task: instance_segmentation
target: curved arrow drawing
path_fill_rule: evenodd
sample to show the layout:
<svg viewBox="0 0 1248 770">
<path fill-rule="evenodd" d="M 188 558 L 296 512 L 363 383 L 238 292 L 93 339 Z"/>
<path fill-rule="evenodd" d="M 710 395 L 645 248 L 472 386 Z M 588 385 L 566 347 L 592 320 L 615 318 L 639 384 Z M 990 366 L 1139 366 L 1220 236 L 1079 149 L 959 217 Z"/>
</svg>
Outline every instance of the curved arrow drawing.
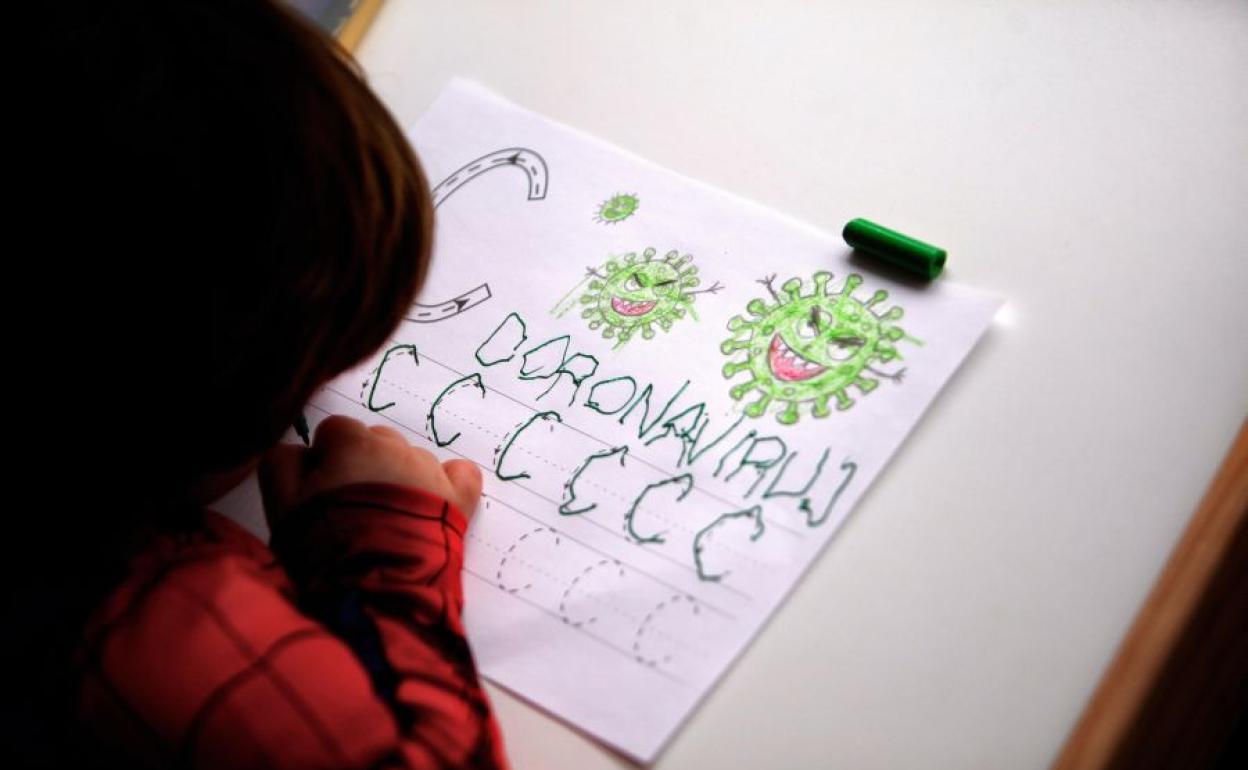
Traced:
<svg viewBox="0 0 1248 770">
<path fill-rule="evenodd" d="M 507 148 L 490 153 L 472 161 L 457 170 L 433 188 L 432 194 L 434 208 L 438 206 L 469 181 L 493 169 L 514 166 L 525 172 L 529 182 L 528 200 L 540 200 L 545 197 L 548 177 L 548 170 L 544 160 L 537 152 L 524 148 Z"/>
<path fill-rule="evenodd" d="M 419 323 L 431 323 L 449 318 L 489 299 L 492 295 L 488 284 L 482 284 L 444 302 L 433 304 L 412 303 L 407 320 Z"/>
<path fill-rule="evenodd" d="M 548 169 L 543 158 L 536 151 L 518 147 L 498 150 L 471 161 L 451 174 L 433 188 L 432 193 L 434 208 L 438 207 L 455 192 L 473 179 L 493 169 L 507 167 L 516 167 L 524 172 L 528 181 L 527 200 L 543 200 L 547 191 Z M 431 304 L 413 303 L 406 320 L 419 323 L 429 323 L 447 319 L 489 299 L 492 295 L 488 283 L 484 283 L 448 300 Z"/>
</svg>

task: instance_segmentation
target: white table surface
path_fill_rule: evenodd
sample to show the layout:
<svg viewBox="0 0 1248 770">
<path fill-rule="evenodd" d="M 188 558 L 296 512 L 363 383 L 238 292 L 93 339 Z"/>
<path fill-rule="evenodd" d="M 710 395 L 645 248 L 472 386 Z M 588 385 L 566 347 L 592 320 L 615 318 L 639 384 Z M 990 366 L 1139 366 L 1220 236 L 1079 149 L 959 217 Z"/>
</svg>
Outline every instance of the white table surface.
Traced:
<svg viewBox="0 0 1248 770">
<path fill-rule="evenodd" d="M 1039 768 L 1051 763 L 1175 542 L 1248 408 L 1248 2 L 651 2 L 424 2 L 388 0 L 357 53 L 371 81 L 405 126 L 415 121 L 450 76 L 471 76 L 520 103 L 677 170 L 836 232 L 851 216 L 865 216 L 944 245 L 951 253 L 946 276 L 1010 298 L 998 321 L 794 594 L 658 759 L 659 768 Z M 515 768 L 609 768 L 628 764 L 572 729 L 498 688 L 490 688 Z"/>
</svg>

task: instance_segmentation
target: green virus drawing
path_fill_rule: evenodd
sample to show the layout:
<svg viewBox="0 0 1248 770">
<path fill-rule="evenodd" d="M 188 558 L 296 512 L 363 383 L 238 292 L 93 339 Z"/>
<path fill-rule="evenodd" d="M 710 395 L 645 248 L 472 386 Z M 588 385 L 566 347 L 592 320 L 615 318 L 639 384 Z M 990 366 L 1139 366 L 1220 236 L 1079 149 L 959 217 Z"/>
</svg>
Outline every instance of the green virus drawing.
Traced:
<svg viewBox="0 0 1248 770">
<path fill-rule="evenodd" d="M 593 221 L 606 224 L 616 224 L 630 217 L 639 209 L 640 199 L 634 194 L 628 194 L 618 193 L 599 205 Z"/>
<path fill-rule="evenodd" d="M 587 320 L 590 330 L 600 330 L 603 338 L 614 339 L 616 350 L 638 335 L 647 340 L 655 337 L 656 328 L 669 332 L 675 322 L 687 316 L 697 320 L 693 305 L 697 293 L 716 293 L 722 288 L 717 281 L 708 289 L 694 290 L 701 283 L 691 256 L 672 250 L 659 259 L 654 248 L 647 248 L 640 254 L 632 253 L 611 257 L 601 268 L 588 268 L 584 281 L 553 309 L 556 316 L 562 316 L 575 302 L 569 298 L 580 288 L 579 304 L 583 307 L 581 316 Z"/>
<path fill-rule="evenodd" d="M 809 402 L 814 418 L 828 417 L 832 398 L 838 410 L 850 409 L 855 403 L 847 391 L 852 386 L 865 395 L 876 389 L 880 381 L 867 374 L 901 383 L 905 368 L 888 373 L 875 368 L 903 358 L 894 345 L 901 340 L 921 345 L 895 324 L 904 316 L 900 306 L 877 313 L 875 309 L 889 297 L 886 291 L 878 290 L 865 302 L 852 295 L 864 280 L 857 274 L 848 275 L 839 291 L 828 287 L 833 274 L 818 271 L 813 277 L 814 289 L 811 294 L 802 294 L 803 281 L 795 277 L 783 283 L 780 294 L 772 288 L 773 275 L 759 281 L 770 293 L 774 304 L 756 298 L 745 307 L 752 317 L 734 316 L 727 325 L 733 336 L 720 345 L 724 354 L 744 353 L 743 359 L 725 364 L 722 374 L 729 379 L 742 372 L 749 374 L 751 380 L 734 385 L 728 393 L 737 401 L 753 390 L 758 398 L 743 408 L 748 417 L 760 417 L 774 401 L 783 405 L 776 418 L 784 425 L 798 422 L 800 406 Z"/>
</svg>

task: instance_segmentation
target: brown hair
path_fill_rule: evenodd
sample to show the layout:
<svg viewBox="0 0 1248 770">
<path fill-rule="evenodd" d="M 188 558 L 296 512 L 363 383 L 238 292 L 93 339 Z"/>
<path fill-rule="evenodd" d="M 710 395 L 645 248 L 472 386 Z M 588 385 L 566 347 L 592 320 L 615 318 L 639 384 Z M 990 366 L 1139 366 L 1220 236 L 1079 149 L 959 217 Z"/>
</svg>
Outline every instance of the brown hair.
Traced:
<svg viewBox="0 0 1248 770">
<path fill-rule="evenodd" d="M 160 455 L 146 458 L 164 479 L 235 466 L 275 442 L 316 387 L 374 351 L 396 327 L 424 277 L 431 246 L 432 208 L 424 173 L 398 125 L 365 83 L 350 56 L 312 24 L 271 0 L 185 0 L 126 11 L 111 7 L 78 34 L 89 102 L 99 105 L 86 137 L 91 147 L 83 165 L 98 167 L 93 181 L 111 211 L 101 229 L 108 235 L 103 245 L 125 259 L 105 281 L 120 300 L 99 315 L 115 328 L 116 353 L 157 378 L 162 387 L 146 394 L 138 419 L 158 414 L 145 438 L 162 444 Z"/>
<path fill-rule="evenodd" d="M 25 450 L 63 476 L 37 490 L 38 506 L 29 517 L 32 564 L 21 567 L 8 612 L 23 623 L 30 669 L 63 705 L 67 652 L 89 607 L 118 579 L 122 559 L 143 531 L 180 508 L 177 498 L 198 475 L 239 465 L 276 442 L 317 386 L 374 352 L 400 322 L 424 277 L 430 255 L 433 213 L 426 179 L 399 126 L 365 83 L 350 56 L 319 30 L 273 0 L 185 0 L 129 3 L 63 2 L 44 30 L 47 103 L 31 110 L 45 142 L 31 153 L 48 166 L 29 196 L 45 216 L 39 250 L 23 256 L 34 268 L 34 322 L 24 336 L 43 358 L 10 352 L 36 374 L 41 414 L 58 414 L 64 422 L 43 427 L 51 454 Z M 37 746 L 43 724 L 22 725 Z"/>
<path fill-rule="evenodd" d="M 283 7 L 255 2 L 246 29 L 256 38 L 229 51 L 249 65 L 257 55 L 265 66 L 226 99 L 242 98 L 247 114 L 270 113 L 262 124 L 243 126 L 240 144 L 259 134 L 252 172 L 264 181 L 259 194 L 248 197 L 247 240 L 227 270 L 221 271 L 211 299 L 211 362 L 212 430 L 201 444 L 195 467 L 218 468 L 238 462 L 275 442 L 316 387 L 374 351 L 399 324 L 425 274 L 429 256 L 433 215 L 428 186 L 413 151 L 388 111 L 366 85 L 350 56 L 324 34 Z M 214 4 L 205 13 L 221 13 Z"/>
</svg>

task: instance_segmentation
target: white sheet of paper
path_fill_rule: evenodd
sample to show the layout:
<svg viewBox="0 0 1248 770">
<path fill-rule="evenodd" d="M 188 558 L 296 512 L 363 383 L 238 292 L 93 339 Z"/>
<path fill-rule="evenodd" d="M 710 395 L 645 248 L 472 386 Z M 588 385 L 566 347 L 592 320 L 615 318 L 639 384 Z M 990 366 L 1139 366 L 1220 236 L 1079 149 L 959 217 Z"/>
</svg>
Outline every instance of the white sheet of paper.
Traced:
<svg viewBox="0 0 1248 770">
<path fill-rule="evenodd" d="M 321 390 L 308 412 L 311 423 L 334 412 L 400 428 L 416 446 L 479 463 L 486 476 L 485 495 L 468 532 L 465 560 L 466 626 L 483 675 L 640 761 L 650 762 L 815 559 L 990 322 L 1000 300 L 951 283 L 900 283 L 853 262 L 842 240 L 664 169 L 509 103 L 470 81 L 453 81 L 410 134 L 436 192 L 437 234 L 432 268 L 418 304 L 381 352 Z M 635 197 L 636 208 L 601 205 L 619 192 Z"/>
</svg>

